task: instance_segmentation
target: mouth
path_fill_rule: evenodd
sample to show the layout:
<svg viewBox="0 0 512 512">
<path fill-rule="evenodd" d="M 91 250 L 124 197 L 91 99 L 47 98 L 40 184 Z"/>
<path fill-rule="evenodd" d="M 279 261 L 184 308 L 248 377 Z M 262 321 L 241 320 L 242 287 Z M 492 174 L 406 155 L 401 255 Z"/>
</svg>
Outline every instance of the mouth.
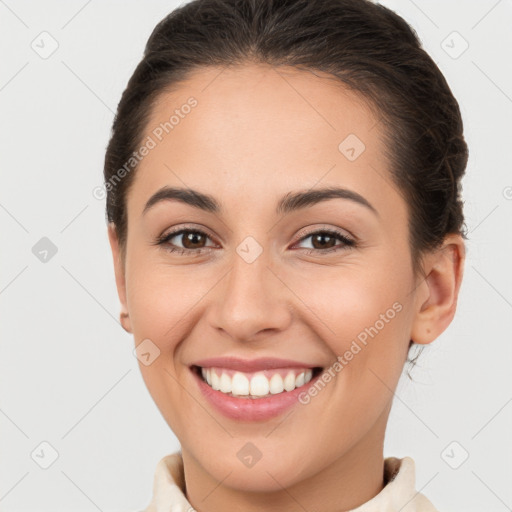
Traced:
<svg viewBox="0 0 512 512">
<path fill-rule="evenodd" d="M 203 383 L 213 390 L 221 393 L 227 397 L 249 400 L 268 399 L 275 396 L 287 394 L 305 386 L 322 373 L 323 367 L 272 368 L 251 372 L 239 371 L 228 368 L 216 367 L 205 367 L 193 365 L 189 368 Z"/>
</svg>

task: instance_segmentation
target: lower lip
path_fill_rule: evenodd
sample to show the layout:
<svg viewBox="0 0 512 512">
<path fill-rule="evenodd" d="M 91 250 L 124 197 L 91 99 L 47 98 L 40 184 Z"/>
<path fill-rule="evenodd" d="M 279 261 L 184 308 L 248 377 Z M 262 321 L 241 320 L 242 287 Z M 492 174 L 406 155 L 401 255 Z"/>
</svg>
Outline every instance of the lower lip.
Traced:
<svg viewBox="0 0 512 512">
<path fill-rule="evenodd" d="M 216 390 L 209 386 L 192 368 L 191 372 L 196 380 L 200 390 L 207 400 L 220 412 L 229 418 L 241 421 L 263 421 L 278 416 L 295 404 L 300 404 L 299 399 L 299 395 L 308 389 L 320 377 L 321 372 L 307 383 L 300 387 L 296 388 L 292 391 L 279 393 L 265 398 L 236 398 Z"/>
</svg>

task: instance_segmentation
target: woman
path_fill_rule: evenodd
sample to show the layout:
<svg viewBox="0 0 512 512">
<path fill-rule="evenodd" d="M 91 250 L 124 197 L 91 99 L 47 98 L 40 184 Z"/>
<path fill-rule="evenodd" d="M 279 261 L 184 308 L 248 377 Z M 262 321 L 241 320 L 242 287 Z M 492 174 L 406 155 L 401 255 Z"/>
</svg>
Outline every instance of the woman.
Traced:
<svg viewBox="0 0 512 512">
<path fill-rule="evenodd" d="M 413 458 L 383 458 L 384 435 L 395 389 L 412 345 L 429 345 L 447 328 L 454 316 L 463 270 L 465 251 L 460 183 L 468 158 L 459 107 L 441 73 L 404 20 L 386 8 L 365 0 L 196 0 L 179 7 L 157 25 L 119 104 L 105 160 L 108 228 L 124 329 L 133 334 L 142 374 L 153 399 L 182 446 L 179 452 L 163 457 L 156 469 L 150 512 L 169 510 L 230 511 L 436 511 L 432 503 L 415 489 Z"/>
</svg>

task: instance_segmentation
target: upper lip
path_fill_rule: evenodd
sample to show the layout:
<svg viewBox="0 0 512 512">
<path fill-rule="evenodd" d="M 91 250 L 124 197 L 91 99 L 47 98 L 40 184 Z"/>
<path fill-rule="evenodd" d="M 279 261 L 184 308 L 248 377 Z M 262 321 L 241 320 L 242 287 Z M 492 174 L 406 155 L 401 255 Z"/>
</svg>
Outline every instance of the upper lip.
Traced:
<svg viewBox="0 0 512 512">
<path fill-rule="evenodd" d="M 284 368 L 313 368 L 320 367 L 320 365 L 314 365 L 307 363 L 286 359 L 264 357 L 250 360 L 237 358 L 238 357 L 215 357 L 213 358 L 203 359 L 195 362 L 191 366 L 224 368 L 244 372 L 254 372 L 262 370 Z"/>
</svg>

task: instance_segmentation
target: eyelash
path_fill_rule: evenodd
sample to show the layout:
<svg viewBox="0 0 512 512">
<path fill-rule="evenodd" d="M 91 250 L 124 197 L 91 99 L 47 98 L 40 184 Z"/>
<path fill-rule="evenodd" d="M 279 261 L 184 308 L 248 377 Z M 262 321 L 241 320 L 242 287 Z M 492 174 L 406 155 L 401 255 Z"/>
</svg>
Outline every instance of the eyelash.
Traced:
<svg viewBox="0 0 512 512">
<path fill-rule="evenodd" d="M 326 249 L 305 249 L 306 254 L 310 255 L 315 253 L 323 255 L 327 253 L 336 252 L 340 250 L 345 250 L 356 247 L 357 245 L 355 241 L 347 237 L 339 231 L 331 229 L 322 229 L 307 234 L 299 239 L 297 243 L 304 241 L 306 239 L 319 234 L 326 234 L 333 237 L 342 242 L 345 245 L 340 245 Z M 155 245 L 163 245 L 176 236 L 188 233 L 203 235 L 210 238 L 206 233 L 197 229 L 184 228 L 171 232 L 161 236 L 156 240 Z M 166 250 L 172 253 L 183 254 L 189 254 L 193 253 L 194 256 L 198 256 L 208 251 L 211 247 L 195 249 L 188 249 L 178 248 L 170 246 Z"/>
</svg>

